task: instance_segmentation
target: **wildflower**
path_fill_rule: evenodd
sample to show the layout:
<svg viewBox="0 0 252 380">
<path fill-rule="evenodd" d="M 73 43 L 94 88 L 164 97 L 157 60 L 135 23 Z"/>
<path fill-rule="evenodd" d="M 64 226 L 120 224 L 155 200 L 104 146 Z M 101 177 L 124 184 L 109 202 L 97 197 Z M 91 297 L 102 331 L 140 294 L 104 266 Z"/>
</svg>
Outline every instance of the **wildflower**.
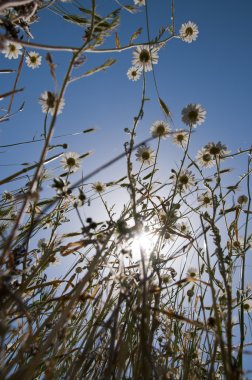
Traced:
<svg viewBox="0 0 252 380">
<path fill-rule="evenodd" d="M 14 197 L 10 192 L 5 190 L 2 195 L 2 199 L 5 201 L 11 201 L 15 198 Z"/>
<path fill-rule="evenodd" d="M 151 132 L 153 137 L 155 138 L 157 137 L 165 139 L 167 138 L 171 131 L 171 129 L 166 122 L 162 121 L 156 121 L 151 127 L 150 132 Z"/>
<path fill-rule="evenodd" d="M 198 275 L 198 271 L 196 267 L 189 267 L 186 274 L 188 277 L 196 277 Z"/>
<path fill-rule="evenodd" d="M 141 74 L 141 70 L 139 68 L 132 66 L 134 67 L 132 67 L 127 71 L 127 75 L 129 80 L 136 81 L 140 78 Z"/>
<path fill-rule="evenodd" d="M 63 156 L 61 162 L 62 165 L 64 169 L 70 172 L 75 172 L 79 170 L 80 168 L 80 156 L 78 153 L 74 152 L 70 152 L 63 154 Z"/>
<path fill-rule="evenodd" d="M 212 197 L 210 192 L 206 192 L 204 193 L 199 196 L 198 195 L 198 200 L 201 204 L 201 206 L 206 207 L 206 208 L 210 206 L 211 204 L 212 206 Z"/>
<path fill-rule="evenodd" d="M 188 225 L 185 223 L 183 222 L 177 226 L 177 228 L 182 234 L 187 235 L 190 233 L 190 229 Z"/>
<path fill-rule="evenodd" d="M 44 113 L 49 113 L 53 116 L 55 112 L 56 105 L 58 100 L 56 95 L 55 94 L 48 91 L 46 91 L 42 93 L 40 97 L 39 102 L 41 105 L 43 114 Z M 61 98 L 59 104 L 57 114 L 58 114 L 62 113 L 63 107 L 64 109 L 65 102 L 63 98 Z"/>
<path fill-rule="evenodd" d="M 243 309 L 248 312 L 251 312 L 252 310 L 252 300 L 249 299 L 243 302 Z"/>
<path fill-rule="evenodd" d="M 209 168 L 215 165 L 215 161 L 213 156 L 204 148 L 202 148 L 202 149 L 198 151 L 196 158 L 197 161 L 199 166 L 207 168 Z"/>
<path fill-rule="evenodd" d="M 93 189 L 94 190 L 99 193 L 101 193 L 105 191 L 106 187 L 106 185 L 98 181 L 99 182 L 94 183 L 92 187 Z"/>
<path fill-rule="evenodd" d="M 174 177 L 174 184 L 178 183 L 177 184 L 177 185 L 180 191 L 183 191 L 189 189 L 190 187 L 195 185 L 195 178 L 191 171 L 185 170 L 181 170 L 181 171 L 178 177 Z"/>
<path fill-rule="evenodd" d="M 36 52 L 30 52 L 26 57 L 26 63 L 28 67 L 33 69 L 38 68 L 41 64 L 42 57 Z"/>
<path fill-rule="evenodd" d="M 248 197 L 246 195 L 242 195 L 240 196 L 239 196 L 237 200 L 238 204 L 243 205 L 245 205 L 248 201 Z"/>
<path fill-rule="evenodd" d="M 137 160 L 144 164 L 151 165 L 154 161 L 155 157 L 155 153 L 154 152 L 151 148 L 145 145 L 141 145 L 137 150 L 136 154 Z"/>
<path fill-rule="evenodd" d="M 189 21 L 186 23 L 182 24 L 179 33 L 182 40 L 188 43 L 192 43 L 191 42 L 196 40 L 198 36 L 199 32 L 198 28 L 196 24 L 190 21 Z"/>
<path fill-rule="evenodd" d="M 177 130 L 173 133 L 172 140 L 173 143 L 180 147 L 185 147 L 187 145 L 188 141 L 188 133 L 181 129 L 179 130 Z"/>
<path fill-rule="evenodd" d="M 223 156 L 224 156 L 230 152 L 230 151 L 227 150 L 227 146 L 223 144 L 220 142 L 217 143 L 211 142 L 204 146 L 205 151 L 209 153 L 211 155 L 215 157 L 223 158 Z"/>
<path fill-rule="evenodd" d="M 21 44 L 8 41 L 5 44 L 4 48 L 2 51 L 3 54 L 5 54 L 5 58 L 12 59 L 17 59 L 19 55 L 23 54 L 22 53 L 21 48 L 22 50 L 22 46 Z"/>
<path fill-rule="evenodd" d="M 158 63 L 158 50 L 160 50 L 156 47 L 151 47 L 143 45 L 141 45 L 136 47 L 136 49 L 133 53 L 133 58 L 132 62 L 133 66 L 134 66 L 145 71 L 151 71 L 152 69 L 152 65 Z"/>
<path fill-rule="evenodd" d="M 184 108 L 182 110 L 182 122 L 186 124 L 187 125 L 195 127 L 198 125 L 200 125 L 205 121 L 206 115 L 206 110 L 199 104 L 189 104 Z"/>
<path fill-rule="evenodd" d="M 134 0 L 134 4 L 140 6 L 144 6 L 145 4 L 145 0 Z"/>
</svg>

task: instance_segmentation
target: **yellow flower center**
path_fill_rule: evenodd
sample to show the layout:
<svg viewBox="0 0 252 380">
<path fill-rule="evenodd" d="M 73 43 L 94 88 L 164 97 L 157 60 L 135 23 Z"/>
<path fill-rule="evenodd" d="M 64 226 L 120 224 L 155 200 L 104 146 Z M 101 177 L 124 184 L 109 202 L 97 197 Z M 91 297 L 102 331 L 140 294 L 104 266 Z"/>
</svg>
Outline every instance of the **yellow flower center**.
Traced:
<svg viewBox="0 0 252 380">
<path fill-rule="evenodd" d="M 193 29 L 191 27 L 187 27 L 185 32 L 187 36 L 189 36 L 193 35 Z"/>
<path fill-rule="evenodd" d="M 73 157 L 69 157 L 67 160 L 67 164 L 70 168 L 71 167 L 75 166 L 76 162 L 76 161 Z"/>
<path fill-rule="evenodd" d="M 139 57 L 140 62 L 144 63 L 148 63 L 146 62 L 150 61 L 150 54 L 148 50 L 144 49 L 143 49 L 140 54 Z"/>
<path fill-rule="evenodd" d="M 149 159 L 150 157 L 150 153 L 147 151 L 143 151 L 141 156 L 144 161 Z"/>
<path fill-rule="evenodd" d="M 183 185 L 189 184 L 188 183 L 189 179 L 187 175 L 181 175 L 179 178 L 179 182 Z"/>
</svg>

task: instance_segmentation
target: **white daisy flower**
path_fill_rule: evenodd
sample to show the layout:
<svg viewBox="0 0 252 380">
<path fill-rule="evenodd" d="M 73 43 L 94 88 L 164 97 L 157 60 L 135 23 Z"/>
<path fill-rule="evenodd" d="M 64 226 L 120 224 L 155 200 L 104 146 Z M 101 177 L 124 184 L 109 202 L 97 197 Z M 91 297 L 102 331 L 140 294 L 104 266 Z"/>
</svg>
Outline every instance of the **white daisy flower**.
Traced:
<svg viewBox="0 0 252 380">
<path fill-rule="evenodd" d="M 36 52 L 32 51 L 34 52 L 29 52 L 25 60 L 28 67 L 33 69 L 38 68 L 41 64 L 42 56 L 41 56 Z"/>
<path fill-rule="evenodd" d="M 99 182 L 97 182 L 92 185 L 92 189 L 99 193 L 101 193 L 105 191 L 106 187 L 106 185 L 98 181 Z"/>
<path fill-rule="evenodd" d="M 210 192 L 204 192 L 204 193 L 198 196 L 198 201 L 201 205 L 202 207 L 206 207 L 206 208 L 212 205 L 212 197 Z"/>
<path fill-rule="evenodd" d="M 140 6 L 144 6 L 145 4 L 145 0 L 134 0 L 134 4 Z"/>
<path fill-rule="evenodd" d="M 155 158 L 155 155 L 154 150 L 149 147 L 145 145 L 141 145 L 137 150 L 136 154 L 137 160 L 144 164 L 150 165 L 154 162 Z"/>
<path fill-rule="evenodd" d="M 54 93 L 47 91 L 46 91 L 42 93 L 39 99 L 39 103 L 41 104 L 43 114 L 44 113 L 49 113 L 52 115 L 54 114 L 56 106 L 57 98 L 57 97 Z M 61 98 L 60 101 L 58 108 L 57 114 L 58 114 L 62 113 L 63 107 L 64 109 L 65 102 L 63 98 Z"/>
<path fill-rule="evenodd" d="M 182 25 L 179 32 L 180 36 L 181 39 L 186 42 L 189 43 L 196 40 L 198 36 L 199 32 L 198 28 L 196 24 L 190 21 L 189 21 L 186 23 L 182 24 Z"/>
<path fill-rule="evenodd" d="M 151 133 L 154 138 L 158 137 L 161 138 L 166 139 L 169 135 L 171 131 L 171 129 L 166 122 L 162 121 L 157 121 L 153 123 L 150 130 Z"/>
<path fill-rule="evenodd" d="M 207 168 L 213 167 L 215 165 L 215 161 L 213 156 L 204 148 L 203 148 L 199 150 L 196 157 L 197 162 L 199 166 Z"/>
<path fill-rule="evenodd" d="M 199 273 L 198 269 L 195 267 L 189 267 L 186 274 L 188 277 L 197 277 Z"/>
<path fill-rule="evenodd" d="M 243 302 L 243 307 L 244 311 L 251 312 L 252 310 L 252 300 L 249 299 Z"/>
<path fill-rule="evenodd" d="M 136 81 L 140 78 L 142 69 L 132 66 L 134 67 L 132 67 L 127 71 L 127 75 L 129 80 Z"/>
<path fill-rule="evenodd" d="M 5 54 L 5 58 L 12 59 L 17 59 L 20 54 L 21 56 L 22 52 L 22 46 L 21 44 L 8 41 L 6 42 L 5 43 L 4 48 L 2 51 L 3 54 Z"/>
<path fill-rule="evenodd" d="M 200 125 L 205 121 L 206 115 L 206 110 L 199 104 L 189 104 L 184 108 L 182 110 L 182 122 L 186 124 L 187 125 L 195 127 L 198 125 Z"/>
<path fill-rule="evenodd" d="M 193 173 L 192 175 L 192 172 L 188 170 L 182 169 L 178 177 L 176 176 L 173 177 L 173 180 L 174 184 L 177 183 L 177 186 L 180 191 L 184 191 L 195 185 L 195 177 Z"/>
<path fill-rule="evenodd" d="M 226 155 L 230 153 L 230 151 L 226 148 L 228 147 L 220 142 L 217 143 L 211 142 L 204 146 L 205 151 L 207 152 L 214 157 L 217 157 L 222 158 Z"/>
<path fill-rule="evenodd" d="M 189 235 L 190 233 L 190 228 L 188 224 L 184 222 L 181 222 L 183 223 L 177 225 L 177 230 L 183 234 L 184 235 Z"/>
<path fill-rule="evenodd" d="M 150 46 L 150 47 L 146 45 L 139 45 L 141 46 L 137 46 L 135 51 L 133 51 L 133 56 L 132 65 L 136 67 L 142 69 L 146 71 L 151 71 L 152 69 L 152 65 L 158 63 L 158 54 L 159 48 L 157 47 Z"/>
<path fill-rule="evenodd" d="M 78 153 L 74 152 L 69 152 L 62 155 L 61 163 L 64 169 L 70 172 L 75 172 L 79 170 L 80 168 L 80 156 Z"/>
<path fill-rule="evenodd" d="M 181 129 L 175 131 L 172 136 L 172 142 L 178 146 L 181 147 L 185 147 L 187 145 L 188 141 L 188 133 Z"/>
</svg>

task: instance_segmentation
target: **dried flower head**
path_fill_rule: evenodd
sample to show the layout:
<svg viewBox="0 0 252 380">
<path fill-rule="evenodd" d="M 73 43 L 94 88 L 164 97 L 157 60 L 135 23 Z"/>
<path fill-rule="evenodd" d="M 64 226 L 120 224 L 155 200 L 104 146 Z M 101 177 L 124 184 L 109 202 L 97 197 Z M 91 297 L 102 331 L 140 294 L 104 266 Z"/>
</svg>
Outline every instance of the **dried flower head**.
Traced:
<svg viewBox="0 0 252 380">
<path fill-rule="evenodd" d="M 54 114 L 58 100 L 57 96 L 53 93 L 48 91 L 46 91 L 42 93 L 39 99 L 39 103 L 41 104 L 43 114 L 44 113 L 50 113 L 51 115 L 55 115 Z M 65 102 L 63 98 L 61 98 L 59 104 L 58 108 L 57 113 L 58 114 L 62 113 L 63 107 L 64 109 Z"/>
<path fill-rule="evenodd" d="M 154 162 L 155 156 L 154 150 L 149 147 L 145 145 L 142 145 L 144 146 L 140 146 L 137 150 L 136 155 L 137 160 L 144 164 L 150 165 Z"/>
<path fill-rule="evenodd" d="M 5 56 L 5 58 L 12 59 L 17 59 L 20 54 L 21 56 L 22 52 L 22 46 L 21 44 L 8 41 L 6 43 L 5 41 L 4 47 L 2 51 L 2 52 Z"/>
<path fill-rule="evenodd" d="M 80 156 L 78 153 L 74 152 L 69 152 L 62 155 L 61 163 L 64 169 L 70 172 L 75 172 L 79 170 L 80 168 Z"/>
<path fill-rule="evenodd" d="M 196 40 L 198 36 L 199 32 L 198 28 L 196 24 L 190 21 L 189 21 L 186 23 L 182 24 L 182 25 L 179 32 L 180 36 L 181 39 L 186 42 L 189 43 Z"/>
<path fill-rule="evenodd" d="M 239 196 L 237 200 L 238 204 L 242 205 L 241 206 L 246 204 L 248 201 L 248 197 L 246 195 L 243 195 Z"/>
<path fill-rule="evenodd" d="M 195 126 L 200 125 L 205 121 L 206 115 L 206 110 L 199 104 L 189 104 L 184 108 L 182 110 L 182 122 L 189 126 L 197 127 Z"/>
<path fill-rule="evenodd" d="M 166 139 L 169 135 L 171 131 L 171 129 L 166 122 L 162 121 L 157 121 L 153 123 L 150 130 L 151 133 L 154 138 L 158 137 L 161 138 Z"/>
<path fill-rule="evenodd" d="M 134 67 L 134 66 L 130 68 L 127 72 L 128 79 L 132 81 L 136 81 L 140 78 L 142 71 L 140 68 L 136 67 Z"/>
<path fill-rule="evenodd" d="M 38 68 L 41 64 L 42 57 L 36 52 L 29 52 L 25 60 L 28 67 L 33 69 Z"/>
<path fill-rule="evenodd" d="M 137 46 L 135 51 L 133 51 L 133 58 L 132 62 L 133 66 L 134 66 L 145 71 L 151 71 L 152 69 L 152 65 L 158 63 L 158 52 L 159 48 L 151 46 L 139 45 L 141 46 Z"/>
</svg>

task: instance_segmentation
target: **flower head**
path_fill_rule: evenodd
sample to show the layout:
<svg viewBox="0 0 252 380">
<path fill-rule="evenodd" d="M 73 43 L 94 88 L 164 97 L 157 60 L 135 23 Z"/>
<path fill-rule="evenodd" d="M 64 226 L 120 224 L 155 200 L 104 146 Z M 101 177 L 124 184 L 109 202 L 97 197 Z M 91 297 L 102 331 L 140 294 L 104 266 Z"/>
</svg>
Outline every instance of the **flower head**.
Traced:
<svg viewBox="0 0 252 380">
<path fill-rule="evenodd" d="M 252 310 L 252 300 L 249 299 L 243 302 L 243 307 L 244 311 L 251 312 Z"/>
<path fill-rule="evenodd" d="M 188 170 L 182 169 L 178 177 L 176 176 L 173 177 L 174 184 L 178 183 L 177 184 L 177 186 L 180 191 L 184 191 L 195 185 L 195 177 L 192 173 L 192 172 Z"/>
<path fill-rule="evenodd" d="M 244 195 L 240 195 L 237 200 L 238 204 L 242 205 L 241 206 L 245 205 L 248 201 L 248 197 L 247 196 L 243 194 Z"/>
<path fill-rule="evenodd" d="M 3 54 L 5 54 L 5 58 L 12 59 L 17 59 L 19 55 L 23 54 L 22 53 L 21 48 L 22 50 L 22 46 L 21 44 L 8 41 L 5 44 L 4 48 L 2 51 Z"/>
<path fill-rule="evenodd" d="M 137 160 L 144 164 L 150 165 L 154 162 L 155 156 L 154 150 L 149 147 L 145 145 L 141 145 L 137 150 L 136 154 Z"/>
<path fill-rule="evenodd" d="M 127 72 L 128 79 L 132 81 L 136 81 L 140 78 L 141 74 L 141 69 L 138 68 L 133 66 L 133 67 L 130 68 Z"/>
<path fill-rule="evenodd" d="M 196 40 L 198 36 L 199 32 L 198 28 L 196 24 L 190 21 L 189 21 L 186 23 L 182 24 L 182 25 L 179 32 L 180 36 L 181 39 L 186 42 L 189 43 Z"/>
<path fill-rule="evenodd" d="M 204 146 L 205 151 L 207 152 L 215 158 L 217 157 L 221 158 L 231 152 L 226 148 L 228 147 L 220 142 L 217 143 L 211 142 Z"/>
<path fill-rule="evenodd" d="M 145 0 L 134 0 L 134 4 L 140 6 L 144 6 L 145 4 Z"/>
<path fill-rule="evenodd" d="M 94 190 L 99 193 L 101 193 L 105 191 L 106 187 L 106 185 L 98 181 L 99 182 L 94 183 L 92 186 L 93 190 Z"/>
<path fill-rule="evenodd" d="M 74 152 L 70 152 L 63 154 L 61 161 L 61 163 L 64 169 L 70 172 L 75 172 L 79 170 L 80 168 L 80 156 L 78 153 Z"/>
<path fill-rule="evenodd" d="M 209 168 L 215 165 L 215 161 L 213 156 L 204 148 L 203 148 L 198 151 L 196 158 L 198 165 L 202 167 Z"/>
<path fill-rule="evenodd" d="M 171 131 L 171 129 L 166 122 L 162 121 L 155 121 L 151 127 L 150 131 L 151 131 L 153 137 L 156 138 L 156 137 L 163 138 L 163 139 L 167 138 Z"/>
<path fill-rule="evenodd" d="M 198 196 L 198 200 L 200 204 L 202 207 L 206 207 L 206 208 L 210 206 L 211 204 L 212 206 L 212 197 L 210 192 L 204 192 L 204 193 Z"/>
<path fill-rule="evenodd" d="M 26 57 L 26 63 L 28 67 L 33 69 L 38 68 L 41 64 L 42 57 L 36 52 L 30 52 Z"/>
<path fill-rule="evenodd" d="M 46 91 L 42 93 L 39 99 L 39 103 L 41 104 L 43 114 L 44 113 L 49 113 L 52 115 L 54 114 L 56 106 L 58 100 L 57 96 L 53 93 L 48 91 Z M 59 104 L 57 114 L 58 114 L 62 113 L 63 107 L 64 109 L 65 102 L 63 98 L 61 98 Z"/>
<path fill-rule="evenodd" d="M 132 62 L 133 66 L 137 67 L 141 70 L 142 69 L 145 71 L 151 71 L 152 69 L 152 65 L 158 63 L 158 52 L 159 48 L 157 47 L 141 45 L 137 46 L 135 51 L 133 51 L 133 58 Z"/>
<path fill-rule="evenodd" d="M 172 142 L 178 146 L 181 147 L 185 147 L 187 145 L 188 139 L 188 133 L 181 129 L 175 131 L 172 136 Z"/>
<path fill-rule="evenodd" d="M 184 108 L 182 110 L 182 121 L 187 125 L 195 127 L 198 125 L 201 125 L 205 120 L 206 114 L 206 110 L 199 104 L 189 104 Z"/>
<path fill-rule="evenodd" d="M 186 274 L 187 274 L 188 277 L 196 277 L 199 273 L 197 268 L 195 267 L 189 267 Z"/>
</svg>

